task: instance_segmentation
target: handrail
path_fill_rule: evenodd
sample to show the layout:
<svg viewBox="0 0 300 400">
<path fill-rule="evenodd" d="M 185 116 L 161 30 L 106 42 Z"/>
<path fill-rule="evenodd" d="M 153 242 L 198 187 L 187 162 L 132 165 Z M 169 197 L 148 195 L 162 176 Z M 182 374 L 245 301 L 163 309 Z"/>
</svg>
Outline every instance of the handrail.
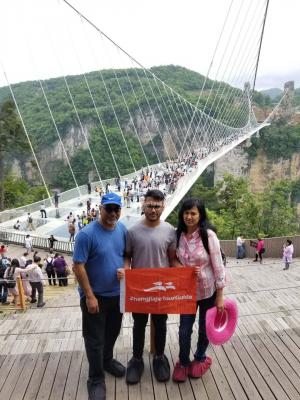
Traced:
<svg viewBox="0 0 300 400">
<path fill-rule="evenodd" d="M 24 246 L 25 241 L 26 233 L 14 232 L 9 231 L 4 228 L 0 227 L 0 241 L 6 244 L 10 243 Z M 54 252 L 62 252 L 70 255 L 73 251 L 73 242 L 69 242 L 60 240 L 56 240 L 53 247 Z M 49 242 L 47 237 L 35 236 L 31 236 L 32 238 L 34 248 L 45 249 L 49 250 Z"/>
</svg>

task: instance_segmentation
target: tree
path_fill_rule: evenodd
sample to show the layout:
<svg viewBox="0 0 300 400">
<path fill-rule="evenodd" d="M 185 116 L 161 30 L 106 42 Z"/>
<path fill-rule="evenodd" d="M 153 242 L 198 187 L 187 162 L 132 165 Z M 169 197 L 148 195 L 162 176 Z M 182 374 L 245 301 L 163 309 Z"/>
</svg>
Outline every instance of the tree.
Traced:
<svg viewBox="0 0 300 400">
<path fill-rule="evenodd" d="M 17 115 L 14 102 L 11 100 L 6 100 L 1 104 L 0 109 L 0 210 L 4 210 L 4 178 L 5 174 L 4 167 L 4 160 L 6 159 L 8 154 L 14 154 L 16 150 L 17 150 L 23 147 L 27 147 L 27 142 L 23 135 L 23 131 L 22 127 L 21 122 Z"/>
</svg>

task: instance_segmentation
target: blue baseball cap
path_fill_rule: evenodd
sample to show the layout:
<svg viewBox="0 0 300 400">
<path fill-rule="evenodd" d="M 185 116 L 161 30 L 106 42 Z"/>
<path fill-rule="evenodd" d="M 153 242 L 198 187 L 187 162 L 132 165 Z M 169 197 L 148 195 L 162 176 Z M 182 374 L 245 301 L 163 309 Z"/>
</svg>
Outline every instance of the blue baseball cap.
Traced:
<svg viewBox="0 0 300 400">
<path fill-rule="evenodd" d="M 102 197 L 101 204 L 102 205 L 114 204 L 120 206 L 120 207 L 122 206 L 121 197 L 115 193 L 109 193 L 107 194 L 106 194 Z"/>
</svg>

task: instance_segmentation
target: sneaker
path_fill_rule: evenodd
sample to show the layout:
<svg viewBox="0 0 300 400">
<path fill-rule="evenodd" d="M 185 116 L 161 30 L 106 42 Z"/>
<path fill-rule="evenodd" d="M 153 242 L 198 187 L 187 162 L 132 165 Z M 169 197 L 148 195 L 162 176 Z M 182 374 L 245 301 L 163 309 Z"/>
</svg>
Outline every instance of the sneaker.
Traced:
<svg viewBox="0 0 300 400">
<path fill-rule="evenodd" d="M 140 381 L 144 368 L 144 363 L 142 358 L 140 359 L 133 357 L 130 360 L 127 365 L 126 378 L 126 382 L 129 384 L 136 384 Z"/>
<path fill-rule="evenodd" d="M 29 302 L 31 303 L 32 303 L 32 304 L 37 302 L 37 299 L 33 299 Z"/>
<path fill-rule="evenodd" d="M 188 373 L 189 377 L 194 378 L 198 378 L 204 375 L 204 374 L 210 367 L 212 363 L 212 359 L 210 357 L 206 357 L 204 361 L 199 361 L 195 359 L 193 361 L 190 365 L 189 367 L 189 371 Z"/>
<path fill-rule="evenodd" d="M 44 307 L 46 303 L 44 302 L 36 305 L 38 306 L 36 307 L 40 308 Z"/>
<path fill-rule="evenodd" d="M 185 382 L 188 376 L 189 372 L 189 368 L 188 366 L 184 366 L 180 364 L 180 360 L 179 362 L 178 360 L 174 368 L 172 376 L 172 380 L 175 382 Z"/>
<path fill-rule="evenodd" d="M 11 303 L 7 301 L 5 302 L 0 303 L 3 305 L 9 305 Z"/>
<path fill-rule="evenodd" d="M 112 375 L 116 377 L 122 377 L 125 375 L 126 369 L 120 362 L 115 359 L 111 359 L 105 362 L 104 363 L 104 370 Z"/>
<path fill-rule="evenodd" d="M 155 355 L 153 359 L 153 371 L 156 379 L 160 382 L 164 382 L 169 380 L 170 378 L 170 367 L 169 362 L 166 356 L 164 355 Z"/>
<path fill-rule="evenodd" d="M 106 400 L 106 386 L 104 381 L 94 382 L 93 382 L 89 380 L 87 382 L 88 400 Z"/>
</svg>

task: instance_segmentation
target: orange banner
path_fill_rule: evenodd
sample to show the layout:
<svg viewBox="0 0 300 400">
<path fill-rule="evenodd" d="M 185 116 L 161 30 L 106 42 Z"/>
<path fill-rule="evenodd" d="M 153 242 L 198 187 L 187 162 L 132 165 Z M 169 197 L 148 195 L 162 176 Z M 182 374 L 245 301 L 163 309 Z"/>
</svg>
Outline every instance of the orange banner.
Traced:
<svg viewBox="0 0 300 400">
<path fill-rule="evenodd" d="M 196 278 L 194 268 L 188 267 L 179 267 L 175 268 L 141 268 L 125 270 L 125 311 L 139 313 L 164 314 L 196 314 Z"/>
</svg>

